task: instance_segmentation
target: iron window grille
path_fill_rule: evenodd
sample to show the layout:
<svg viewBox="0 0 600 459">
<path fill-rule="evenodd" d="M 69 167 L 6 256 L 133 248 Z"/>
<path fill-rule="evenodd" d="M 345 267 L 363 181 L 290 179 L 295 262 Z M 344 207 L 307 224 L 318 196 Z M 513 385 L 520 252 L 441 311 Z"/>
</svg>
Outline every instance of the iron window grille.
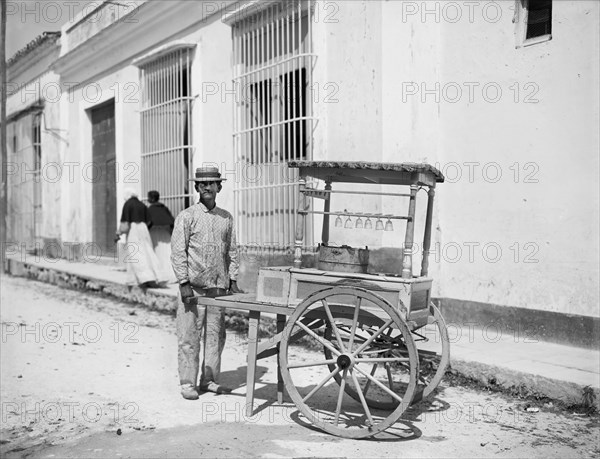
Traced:
<svg viewBox="0 0 600 459">
<path fill-rule="evenodd" d="M 293 1 L 269 2 L 258 6 L 252 13 L 232 24 L 235 99 L 233 140 L 236 165 L 236 178 L 234 186 L 236 223 L 239 243 L 242 248 L 284 252 L 291 251 L 294 244 L 298 189 L 297 170 L 287 168 L 287 160 L 312 159 L 312 134 L 315 123 L 310 92 L 314 55 L 312 51 L 312 14 L 310 1 Z M 307 245 L 313 244 L 309 237 Z"/>
<path fill-rule="evenodd" d="M 192 48 L 180 48 L 140 66 L 142 87 L 141 112 L 141 181 L 143 198 L 152 190 L 158 190 L 163 203 L 176 215 L 193 203 L 194 191 L 188 181 L 193 158 L 192 128 L 191 63 Z"/>
</svg>

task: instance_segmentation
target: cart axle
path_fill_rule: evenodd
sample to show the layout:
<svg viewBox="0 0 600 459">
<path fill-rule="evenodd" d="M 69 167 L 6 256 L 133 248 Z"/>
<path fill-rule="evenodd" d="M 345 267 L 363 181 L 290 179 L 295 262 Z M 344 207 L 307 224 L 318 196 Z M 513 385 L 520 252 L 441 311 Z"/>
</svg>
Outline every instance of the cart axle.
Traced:
<svg viewBox="0 0 600 459">
<path fill-rule="evenodd" d="M 346 354 L 341 354 L 337 359 L 337 364 L 339 368 L 343 370 L 346 369 L 353 367 L 354 363 L 354 359 L 350 355 Z"/>
</svg>

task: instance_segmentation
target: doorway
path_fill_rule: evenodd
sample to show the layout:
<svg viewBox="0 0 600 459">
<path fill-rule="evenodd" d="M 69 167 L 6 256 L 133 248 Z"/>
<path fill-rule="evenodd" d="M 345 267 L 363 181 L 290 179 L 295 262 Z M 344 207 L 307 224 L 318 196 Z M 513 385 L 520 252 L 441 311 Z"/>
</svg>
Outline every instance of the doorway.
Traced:
<svg viewBox="0 0 600 459">
<path fill-rule="evenodd" d="M 113 256 L 117 250 L 113 239 L 117 229 L 116 174 L 115 129 L 114 100 L 95 108 L 91 109 L 92 137 L 92 158 L 93 162 L 92 185 L 93 242 L 100 248 L 102 256 Z"/>
</svg>

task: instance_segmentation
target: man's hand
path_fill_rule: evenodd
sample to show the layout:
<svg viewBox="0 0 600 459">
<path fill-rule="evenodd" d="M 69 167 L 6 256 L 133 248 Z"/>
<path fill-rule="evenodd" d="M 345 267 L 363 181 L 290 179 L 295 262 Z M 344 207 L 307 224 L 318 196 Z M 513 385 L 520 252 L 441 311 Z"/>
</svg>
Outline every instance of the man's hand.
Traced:
<svg viewBox="0 0 600 459">
<path fill-rule="evenodd" d="M 189 298 L 193 298 L 194 297 L 194 293 L 190 283 L 188 282 L 179 285 L 180 291 L 180 292 L 183 303 L 186 303 Z"/>
<path fill-rule="evenodd" d="M 121 234 L 119 233 L 117 233 L 115 234 L 114 243 L 118 243 L 120 240 Z"/>
<path fill-rule="evenodd" d="M 229 289 L 230 293 L 234 294 L 235 293 L 244 293 L 237 285 L 237 281 L 235 280 L 231 280 Z"/>
</svg>

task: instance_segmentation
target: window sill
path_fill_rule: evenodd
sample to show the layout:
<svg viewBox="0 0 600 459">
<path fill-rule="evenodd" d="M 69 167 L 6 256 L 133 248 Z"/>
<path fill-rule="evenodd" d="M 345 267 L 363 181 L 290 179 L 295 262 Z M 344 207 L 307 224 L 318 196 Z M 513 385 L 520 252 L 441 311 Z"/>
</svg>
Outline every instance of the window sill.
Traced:
<svg viewBox="0 0 600 459">
<path fill-rule="evenodd" d="M 519 48 L 526 47 L 545 42 L 549 41 L 553 38 L 551 34 L 547 34 L 545 35 L 536 37 L 524 40 L 521 44 L 516 46 L 516 48 Z"/>
</svg>

